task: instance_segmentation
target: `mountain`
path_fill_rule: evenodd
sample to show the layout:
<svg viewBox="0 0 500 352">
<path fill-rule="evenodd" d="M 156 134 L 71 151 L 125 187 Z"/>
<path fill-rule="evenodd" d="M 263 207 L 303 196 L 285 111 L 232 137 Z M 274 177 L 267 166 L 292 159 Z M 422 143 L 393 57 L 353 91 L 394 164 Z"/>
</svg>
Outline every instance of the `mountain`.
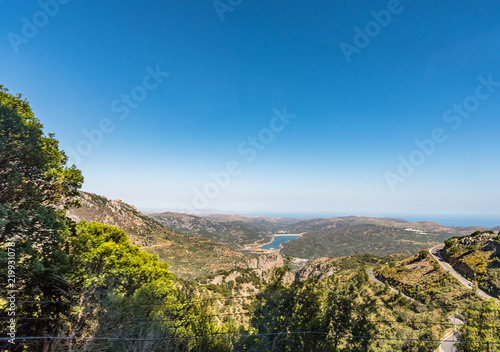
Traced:
<svg viewBox="0 0 500 352">
<path fill-rule="evenodd" d="M 161 260 L 169 262 L 171 266 L 170 271 L 183 278 L 193 278 L 211 274 L 223 269 L 230 269 L 246 258 L 242 253 L 210 240 L 202 236 L 186 234 L 173 230 L 162 225 L 153 219 L 143 214 L 135 207 L 118 200 L 113 200 L 92 193 L 80 192 L 81 207 L 69 210 L 67 216 L 76 221 L 84 220 L 97 222 L 118 227 L 127 233 L 131 243 L 136 245 L 150 253 L 158 255 Z"/>
<path fill-rule="evenodd" d="M 367 253 L 377 255 L 385 255 L 399 253 L 414 253 L 433 244 L 441 243 L 446 239 L 454 236 L 469 234 L 475 231 L 482 231 L 489 230 L 481 226 L 463 227 L 448 227 L 431 221 L 410 222 L 403 219 L 348 216 L 328 219 L 314 218 L 296 222 L 286 227 L 286 231 L 290 233 L 303 233 L 302 237 L 295 240 L 286 242 L 282 246 L 282 253 L 287 256 L 303 258 L 311 260 L 323 257 L 336 257 Z"/>
<path fill-rule="evenodd" d="M 453 235 L 446 233 L 428 233 L 418 230 L 368 224 L 343 224 L 339 226 L 326 226 L 320 221 L 315 221 L 313 225 L 306 226 L 302 223 L 296 224 L 292 231 L 305 231 L 302 237 L 292 241 L 285 242 L 282 246 L 282 254 L 286 256 L 314 259 L 322 257 L 336 257 L 368 253 L 375 255 L 385 255 L 399 253 L 413 254 L 422 249 L 442 242 Z"/>
<path fill-rule="evenodd" d="M 308 219 L 283 218 L 277 217 L 252 216 L 217 214 L 206 214 L 199 217 L 201 217 L 214 222 L 232 223 L 236 222 L 249 224 L 261 230 L 275 233 L 279 231 L 284 231 L 292 225 L 297 223 Z"/>
<path fill-rule="evenodd" d="M 338 217 L 327 219 L 310 219 L 297 222 L 288 227 L 287 230 L 293 233 L 300 233 L 326 229 L 331 228 L 350 227 L 358 225 L 373 225 L 397 228 L 400 229 L 410 228 L 423 231 L 423 232 L 444 233 L 466 235 L 478 230 L 480 231 L 489 230 L 486 228 L 481 226 L 463 227 L 449 227 L 433 222 L 428 221 L 414 222 L 410 222 L 403 219 L 385 218 L 378 218 L 351 216 L 345 217 Z"/>
<path fill-rule="evenodd" d="M 231 248 L 236 249 L 241 249 L 246 245 L 254 243 L 258 241 L 269 241 L 271 237 L 269 232 L 248 223 L 242 222 L 237 220 L 229 222 L 217 222 L 198 216 L 168 212 L 158 214 L 150 214 L 149 216 L 161 224 L 169 228 L 189 234 L 202 236 L 219 243 L 226 245 Z"/>
</svg>

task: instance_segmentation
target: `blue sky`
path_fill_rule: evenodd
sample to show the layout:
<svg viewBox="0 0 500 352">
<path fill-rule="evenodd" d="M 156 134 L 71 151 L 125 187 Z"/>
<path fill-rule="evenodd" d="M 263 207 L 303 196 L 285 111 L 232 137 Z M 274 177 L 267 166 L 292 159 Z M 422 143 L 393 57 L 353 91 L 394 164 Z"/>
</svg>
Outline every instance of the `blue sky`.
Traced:
<svg viewBox="0 0 500 352">
<path fill-rule="evenodd" d="M 500 215 L 498 176 L 500 169 L 500 24 L 500 9 L 496 1 L 338 1 L 279 3 L 240 1 L 125 1 L 115 2 L 44 0 L 37 2 L 3 2 L 0 17 L 0 83 L 26 97 L 48 132 L 53 132 L 85 176 L 84 190 L 120 199 L 146 210 L 187 210 L 193 212 L 221 211 L 251 214 L 374 215 L 434 214 L 494 217 Z M 420 149 L 415 141 L 427 142 L 434 134 L 442 137 Z M 462 116 L 453 110 L 463 104 Z"/>
</svg>

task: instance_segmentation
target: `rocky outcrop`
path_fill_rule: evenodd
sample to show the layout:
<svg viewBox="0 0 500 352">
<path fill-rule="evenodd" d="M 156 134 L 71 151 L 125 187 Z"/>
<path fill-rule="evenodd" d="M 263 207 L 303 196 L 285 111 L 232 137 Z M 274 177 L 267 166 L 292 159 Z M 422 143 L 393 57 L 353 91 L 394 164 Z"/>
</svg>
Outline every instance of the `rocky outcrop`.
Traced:
<svg viewBox="0 0 500 352">
<path fill-rule="evenodd" d="M 237 271 L 231 271 L 227 276 L 223 275 L 218 275 L 209 281 L 210 284 L 221 285 L 223 285 L 235 280 L 238 277 L 243 276 Z"/>
<path fill-rule="evenodd" d="M 271 269 L 275 267 L 280 267 L 284 265 L 283 257 L 277 252 L 272 252 L 245 259 L 244 261 L 234 266 L 246 269 L 254 269 L 257 275 L 261 277 L 267 272 Z"/>
<path fill-rule="evenodd" d="M 77 222 L 82 220 L 99 222 L 104 224 L 118 227 L 126 231 L 129 236 L 131 243 L 141 246 L 146 246 L 155 244 L 150 235 L 151 229 L 151 225 L 148 220 L 135 206 L 127 204 L 122 201 L 117 199 L 113 200 L 92 193 L 82 192 L 79 200 L 82 207 L 69 209 L 66 216 Z"/>
<path fill-rule="evenodd" d="M 228 273 L 218 275 L 210 279 L 208 283 L 213 284 L 220 285 L 227 284 L 243 274 L 237 269 L 250 269 L 260 278 L 266 278 L 273 268 L 284 266 L 284 260 L 278 252 L 272 252 L 245 259 L 239 263 L 234 265 Z M 293 281 L 293 274 L 289 273 L 288 272 L 284 279 L 285 282 L 289 282 Z"/>
<path fill-rule="evenodd" d="M 322 278 L 326 278 L 332 275 L 339 270 L 334 261 L 328 258 L 318 258 L 311 264 L 307 266 L 296 271 L 295 276 L 295 281 L 302 281 L 306 280 L 310 278 L 316 278 L 320 279 Z"/>
</svg>

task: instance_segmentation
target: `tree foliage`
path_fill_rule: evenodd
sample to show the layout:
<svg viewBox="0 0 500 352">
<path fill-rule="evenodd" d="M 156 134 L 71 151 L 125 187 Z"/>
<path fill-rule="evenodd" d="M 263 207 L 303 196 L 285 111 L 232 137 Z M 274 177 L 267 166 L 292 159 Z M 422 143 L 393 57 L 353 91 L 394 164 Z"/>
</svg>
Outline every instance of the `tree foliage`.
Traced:
<svg viewBox="0 0 500 352">
<path fill-rule="evenodd" d="M 195 340 L 182 339 L 186 336 L 214 334 L 235 329 L 230 323 L 223 326 L 215 323 L 211 305 L 197 299 L 200 295 L 193 287 L 178 280 L 168 270 L 168 264 L 130 244 L 126 233 L 117 228 L 96 223 L 74 223 L 65 216 L 66 208 L 77 205 L 75 198 L 83 181 L 80 171 L 73 166 L 67 166 L 67 158 L 53 134 L 44 135 L 41 124 L 32 112 L 28 103 L 19 95 L 13 95 L 0 85 L 0 240 L 0 276 L 7 277 L 8 260 L 15 263 L 10 270 L 15 273 L 15 279 L 16 327 L 16 336 L 42 336 L 45 331 L 54 336 L 108 336 L 130 338 L 151 338 L 151 342 L 137 342 L 134 347 L 128 342 L 101 343 L 89 339 L 74 343 L 74 349 L 99 351 L 168 349 L 209 351 L 221 349 L 221 341 L 215 338 L 198 348 Z M 1 316 L 7 316 L 9 302 L 0 299 Z M 51 351 L 66 350 L 59 339 L 51 344 Z M 25 345 L 11 346 L 11 350 L 25 351 Z M 8 255 L 8 247 L 16 248 L 14 259 Z M 0 324 L 5 332 L 9 321 L 2 320 Z M 6 296 L 6 286 L 2 284 L 2 297 Z M 170 341 L 164 337 L 180 339 Z"/>
<path fill-rule="evenodd" d="M 458 340 L 457 349 L 460 352 L 476 352 L 489 351 L 491 352 L 500 351 L 500 301 L 497 299 L 491 299 L 481 305 L 477 303 L 471 304 L 469 308 L 462 311 L 461 314 L 465 323 L 459 329 L 456 335 Z"/>
<path fill-rule="evenodd" d="M 18 289 L 18 299 L 28 300 L 63 301 L 60 287 L 65 285 L 59 280 L 65 269 L 67 258 L 62 250 L 63 238 L 68 229 L 64 209 L 74 204 L 74 198 L 83 181 L 80 171 L 73 166 L 67 167 L 67 156 L 59 148 L 58 143 L 53 134 L 44 135 L 42 125 L 34 115 L 28 103 L 19 95 L 11 95 L 6 88 L 0 85 L 0 241 L 2 245 L 0 255 L 0 274 L 5 278 L 7 265 L 6 245 L 10 244 L 15 250 L 16 272 L 16 289 Z M 38 305 L 18 303 L 18 310 L 31 317 L 43 315 L 56 320 L 68 307 L 61 305 Z M 41 324 L 36 323 L 18 325 L 18 332 L 29 334 L 39 330 Z M 54 328 L 53 324 L 44 324 Z M 7 287 L 1 287 L 3 292 Z"/>
</svg>

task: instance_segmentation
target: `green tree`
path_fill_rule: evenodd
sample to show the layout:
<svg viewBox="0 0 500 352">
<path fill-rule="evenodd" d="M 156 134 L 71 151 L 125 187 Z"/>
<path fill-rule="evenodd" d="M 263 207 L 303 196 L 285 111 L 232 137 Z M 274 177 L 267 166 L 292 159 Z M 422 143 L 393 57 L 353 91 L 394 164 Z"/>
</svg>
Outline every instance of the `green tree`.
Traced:
<svg viewBox="0 0 500 352">
<path fill-rule="evenodd" d="M 42 130 L 43 126 L 34 115 L 27 101 L 20 95 L 11 95 L 7 89 L 0 85 L 0 241 L 2 245 L 0 253 L 0 274 L 4 278 L 6 274 L 6 244 L 10 244 L 15 250 L 17 300 L 30 301 L 35 300 L 64 302 L 65 298 L 60 289 L 65 283 L 59 279 L 67 268 L 67 258 L 63 250 L 64 237 L 68 229 L 65 213 L 65 209 L 76 204 L 74 199 L 83 181 L 80 171 L 73 166 L 67 167 L 67 156 L 59 148 L 58 143 L 53 134 L 45 135 Z M 18 323 L 18 334 L 35 334 L 45 329 L 56 330 L 55 322 L 68 308 L 62 304 L 35 305 L 18 303 L 18 313 L 33 317 L 54 318 L 43 322 Z M 6 287 L 2 286 L 3 294 Z"/>
<path fill-rule="evenodd" d="M 458 340 L 457 349 L 460 352 L 470 352 L 489 351 L 491 352 L 500 351 L 500 336 L 499 332 L 500 320 L 500 301 L 497 299 L 490 299 L 482 305 L 478 303 L 472 303 L 469 308 L 461 312 L 466 323 L 460 327 L 456 335 Z"/>
<path fill-rule="evenodd" d="M 19 95 L 12 95 L 0 85 L 0 274 L 4 279 L 7 274 L 9 255 L 8 248 L 15 248 L 16 300 L 17 306 L 16 317 L 43 318 L 38 320 L 17 320 L 16 336 L 41 336 L 45 330 L 54 336 L 113 336 L 127 338 L 148 338 L 152 341 L 134 342 L 113 341 L 105 343 L 91 340 L 79 342 L 77 350 L 117 351 L 122 350 L 145 350 L 220 351 L 229 350 L 227 342 L 216 337 L 198 346 L 196 340 L 184 339 L 169 341 L 163 337 L 179 337 L 236 332 L 233 324 L 216 324 L 212 306 L 203 300 L 198 300 L 193 288 L 176 279 L 168 270 L 168 264 L 130 244 L 126 233 L 117 228 L 96 223 L 75 223 L 64 216 L 67 209 L 78 204 L 75 200 L 84 178 L 74 166 L 67 166 L 67 158 L 53 134 L 45 135 L 40 122 L 34 116 L 27 102 Z M 27 349 L 20 343 L 10 350 L 42 350 L 33 345 Z M 0 315 L 7 316 L 5 301 L 0 300 Z M 51 346 L 51 350 L 67 350 L 62 346 L 56 341 Z M 0 321 L 3 331 L 7 330 L 7 321 Z M 5 297 L 6 286 L 2 284 L 1 293 Z"/>
</svg>

